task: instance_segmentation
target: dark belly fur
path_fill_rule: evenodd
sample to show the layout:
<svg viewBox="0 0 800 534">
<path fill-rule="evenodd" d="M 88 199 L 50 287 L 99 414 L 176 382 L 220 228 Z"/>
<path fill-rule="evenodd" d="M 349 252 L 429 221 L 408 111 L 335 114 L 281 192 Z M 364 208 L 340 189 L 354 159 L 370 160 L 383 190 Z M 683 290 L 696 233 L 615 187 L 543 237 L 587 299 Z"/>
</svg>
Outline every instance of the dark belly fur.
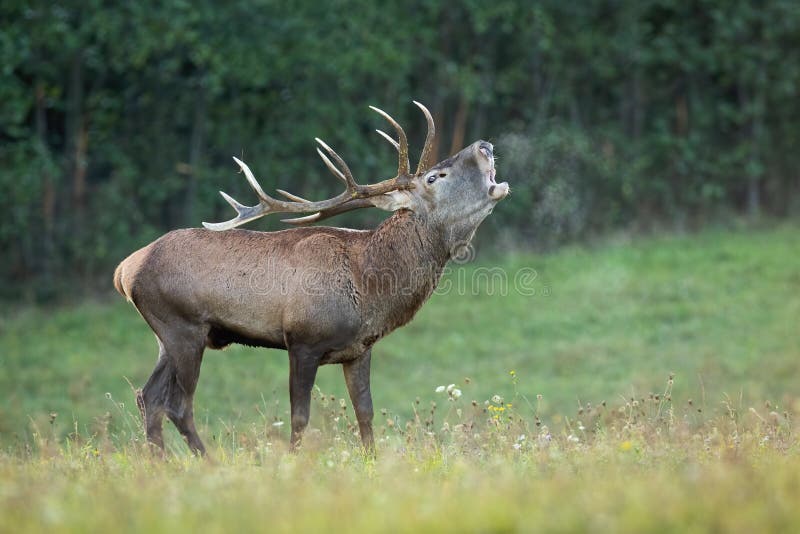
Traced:
<svg viewBox="0 0 800 534">
<path fill-rule="evenodd" d="M 243 335 L 231 330 L 217 326 L 212 326 L 208 334 L 206 341 L 207 347 L 214 349 L 221 349 L 233 343 L 236 343 L 248 346 L 269 348 L 286 350 L 284 343 L 278 343 L 268 340 L 255 338 Z"/>
</svg>

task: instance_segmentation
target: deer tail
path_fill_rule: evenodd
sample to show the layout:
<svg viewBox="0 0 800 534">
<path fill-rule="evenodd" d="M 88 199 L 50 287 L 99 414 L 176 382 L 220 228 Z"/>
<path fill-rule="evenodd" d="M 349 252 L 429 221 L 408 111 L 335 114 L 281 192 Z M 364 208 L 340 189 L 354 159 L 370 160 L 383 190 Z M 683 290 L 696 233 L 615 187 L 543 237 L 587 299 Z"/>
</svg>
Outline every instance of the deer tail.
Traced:
<svg viewBox="0 0 800 534">
<path fill-rule="evenodd" d="M 122 270 L 124 262 L 122 262 L 116 268 L 113 276 L 113 280 L 114 286 L 119 293 L 124 297 L 128 298 L 128 295 L 126 293 L 122 284 Z"/>
</svg>

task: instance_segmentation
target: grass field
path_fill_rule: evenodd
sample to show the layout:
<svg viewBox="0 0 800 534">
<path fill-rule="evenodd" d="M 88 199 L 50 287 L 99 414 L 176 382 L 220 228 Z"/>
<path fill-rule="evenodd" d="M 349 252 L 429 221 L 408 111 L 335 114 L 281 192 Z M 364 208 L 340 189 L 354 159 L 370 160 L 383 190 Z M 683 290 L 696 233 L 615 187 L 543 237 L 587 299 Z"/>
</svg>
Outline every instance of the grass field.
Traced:
<svg viewBox="0 0 800 534">
<path fill-rule="evenodd" d="M 207 352 L 195 404 L 200 431 L 216 462 L 212 465 L 191 457 L 169 424 L 169 460 L 154 460 L 143 447 L 131 389 L 143 383 L 155 362 L 156 341 L 134 309 L 117 297 L 53 309 L 4 309 L 0 322 L 0 531 L 118 529 L 233 531 L 238 528 L 267 530 L 488 531 L 523 530 L 594 531 L 796 531 L 800 526 L 800 443 L 795 420 L 800 408 L 800 229 L 796 224 L 769 229 L 612 241 L 593 247 L 573 247 L 550 255 L 511 254 L 496 262 L 487 257 L 452 269 L 443 286 L 410 325 L 377 344 L 372 363 L 379 459 L 363 458 L 352 431 L 352 414 L 338 366 L 321 369 L 305 448 L 298 456 L 287 454 L 288 364 L 284 352 L 240 347 Z M 434 388 L 452 383 L 464 394 L 454 400 Z"/>
</svg>

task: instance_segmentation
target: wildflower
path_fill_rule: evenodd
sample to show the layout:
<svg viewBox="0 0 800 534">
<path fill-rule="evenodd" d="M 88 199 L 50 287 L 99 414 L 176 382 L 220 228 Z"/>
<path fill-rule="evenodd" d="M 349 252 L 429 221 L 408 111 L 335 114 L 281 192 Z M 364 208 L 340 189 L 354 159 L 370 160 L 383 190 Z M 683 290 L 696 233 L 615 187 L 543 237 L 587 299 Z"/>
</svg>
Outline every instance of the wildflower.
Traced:
<svg viewBox="0 0 800 534">
<path fill-rule="evenodd" d="M 525 441 L 526 437 L 523 433 L 522 435 L 518 436 L 517 441 L 520 442 Z"/>
<path fill-rule="evenodd" d="M 580 438 L 571 434 L 567 437 L 567 439 L 568 441 L 574 443 L 578 443 L 580 442 Z"/>
<path fill-rule="evenodd" d="M 437 393 L 441 393 L 445 391 L 445 386 L 443 385 L 439 385 L 441 386 L 436 387 L 435 392 Z"/>
<path fill-rule="evenodd" d="M 516 371 L 514 370 L 510 370 L 512 371 L 509 371 L 510 376 L 514 377 L 515 375 L 516 377 Z"/>
<path fill-rule="evenodd" d="M 273 427 L 279 427 L 284 425 L 284 422 L 282 421 L 277 421 L 272 424 Z"/>
<path fill-rule="evenodd" d="M 343 399 L 339 399 L 339 404 L 342 409 L 346 408 L 346 403 L 345 399 L 341 398 Z"/>
<path fill-rule="evenodd" d="M 630 451 L 633 446 L 631 441 L 627 440 L 620 444 L 620 450 L 624 452 Z"/>
<path fill-rule="evenodd" d="M 461 390 L 457 388 L 454 388 L 453 390 L 449 392 L 451 397 L 451 398 L 456 399 L 460 398 L 462 394 Z"/>
<path fill-rule="evenodd" d="M 455 388 L 455 384 L 449 384 L 446 389 L 446 390 L 448 394 L 452 393 L 452 392 Z"/>
<path fill-rule="evenodd" d="M 512 446 L 515 450 L 519 450 L 521 449 L 521 445 L 518 441 L 516 444 L 515 442 Z"/>
<path fill-rule="evenodd" d="M 496 404 L 502 404 L 503 400 L 504 399 L 500 396 L 496 394 L 492 396 L 491 401 Z"/>
</svg>

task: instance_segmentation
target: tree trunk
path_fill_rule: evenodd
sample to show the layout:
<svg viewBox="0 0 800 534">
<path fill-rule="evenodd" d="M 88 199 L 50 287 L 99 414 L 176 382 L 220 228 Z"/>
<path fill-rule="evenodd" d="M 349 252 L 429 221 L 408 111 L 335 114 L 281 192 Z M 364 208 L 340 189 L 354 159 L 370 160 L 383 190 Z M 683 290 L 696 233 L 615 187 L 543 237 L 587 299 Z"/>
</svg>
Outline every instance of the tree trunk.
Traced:
<svg viewBox="0 0 800 534">
<path fill-rule="evenodd" d="M 52 288 L 53 277 L 54 243 L 55 202 L 56 197 L 53 179 L 49 171 L 49 167 L 45 165 L 41 170 L 43 183 L 41 203 L 43 227 L 43 231 L 41 243 L 41 254 L 33 254 L 34 258 L 39 255 L 38 261 L 31 259 L 33 269 L 39 268 L 43 277 L 44 285 Z M 40 80 L 35 86 L 35 123 L 37 139 L 40 145 L 40 150 L 47 151 L 47 123 L 45 93 L 44 85 Z M 32 240 L 24 240 L 30 243 L 32 247 L 37 247 Z"/>
<path fill-rule="evenodd" d="M 449 155 L 454 154 L 463 148 L 465 136 L 466 122 L 469 104 L 465 96 L 462 94 L 459 101 L 459 105 L 455 117 L 451 147 Z"/>
<path fill-rule="evenodd" d="M 82 243 L 84 236 L 84 219 L 86 184 L 86 153 L 88 140 L 86 130 L 86 119 L 83 109 L 84 92 L 83 85 L 83 51 L 78 49 L 73 56 L 69 68 L 69 81 L 67 99 L 66 117 L 65 173 L 69 180 L 70 188 L 70 211 L 71 219 L 70 224 L 72 240 L 78 243 Z"/>
<path fill-rule="evenodd" d="M 761 192 L 763 169 L 763 156 L 762 152 L 764 128 L 763 126 L 765 110 L 764 88 L 766 80 L 765 64 L 763 60 L 759 66 L 754 97 L 750 131 L 750 149 L 747 184 L 747 211 L 749 216 L 755 218 L 760 216 L 762 205 Z"/>
<path fill-rule="evenodd" d="M 201 84 L 196 93 L 196 98 L 192 130 L 190 142 L 189 159 L 189 172 L 187 178 L 186 191 L 184 203 L 184 225 L 191 226 L 195 224 L 195 206 L 197 191 L 197 186 L 198 172 L 200 168 L 203 150 L 206 116 L 207 107 L 206 104 L 205 92 Z"/>
</svg>

